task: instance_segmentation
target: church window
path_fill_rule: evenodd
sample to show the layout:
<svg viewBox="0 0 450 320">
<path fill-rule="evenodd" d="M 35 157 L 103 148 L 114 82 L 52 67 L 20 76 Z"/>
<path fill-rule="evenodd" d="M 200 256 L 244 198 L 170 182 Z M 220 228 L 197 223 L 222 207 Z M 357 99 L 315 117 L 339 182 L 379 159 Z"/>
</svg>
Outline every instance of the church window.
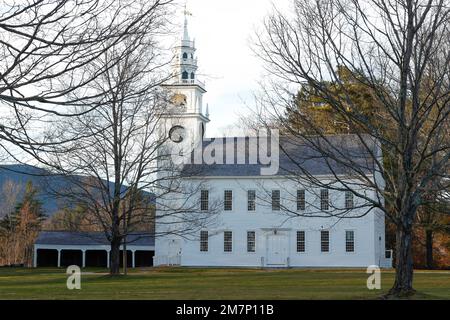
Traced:
<svg viewBox="0 0 450 320">
<path fill-rule="evenodd" d="M 200 234 L 200 251 L 203 252 L 207 252 L 208 250 L 208 231 L 201 231 Z"/>
<path fill-rule="evenodd" d="M 224 252 L 232 252 L 232 231 L 225 231 L 224 234 Z"/>
<path fill-rule="evenodd" d="M 297 190 L 297 210 L 305 210 L 305 190 Z"/>
<path fill-rule="evenodd" d="M 255 231 L 248 231 L 247 234 L 247 252 L 255 252 L 256 246 L 256 238 Z"/>
<path fill-rule="evenodd" d="M 189 75 L 187 71 L 184 71 L 182 74 L 182 79 L 187 80 Z"/>
<path fill-rule="evenodd" d="M 191 74 L 191 79 L 194 79 L 195 77 L 195 75 L 193 71 Z"/>
<path fill-rule="evenodd" d="M 348 191 L 346 191 L 345 194 L 345 208 L 348 209 L 353 209 L 354 203 L 354 196 L 352 192 Z"/>
<path fill-rule="evenodd" d="M 280 190 L 272 190 L 272 210 L 275 211 L 279 211 L 281 206 L 280 203 Z"/>
<path fill-rule="evenodd" d="M 329 193 L 328 189 L 322 189 L 320 192 L 320 202 L 321 200 L 320 206 L 321 210 L 325 210 L 323 211 L 329 210 Z"/>
<path fill-rule="evenodd" d="M 186 53 L 187 52 L 183 53 L 183 58 L 185 61 L 188 57 L 188 54 Z"/>
<path fill-rule="evenodd" d="M 327 230 L 322 230 L 321 233 L 321 252 L 329 252 L 329 231 Z"/>
<path fill-rule="evenodd" d="M 297 252 L 305 252 L 305 231 L 297 231 Z"/>
<path fill-rule="evenodd" d="M 346 252 L 354 252 L 354 231 L 350 230 L 347 230 L 346 233 Z"/>
<path fill-rule="evenodd" d="M 225 190 L 224 193 L 224 210 L 227 211 L 232 211 L 233 199 L 233 195 L 232 190 Z"/>
<path fill-rule="evenodd" d="M 209 191 L 207 190 L 201 190 L 201 197 L 200 201 L 201 207 L 201 211 L 208 211 L 209 209 Z"/>
<path fill-rule="evenodd" d="M 248 190 L 247 194 L 248 198 L 248 211 L 255 211 L 256 207 L 256 194 L 255 190 Z"/>
</svg>

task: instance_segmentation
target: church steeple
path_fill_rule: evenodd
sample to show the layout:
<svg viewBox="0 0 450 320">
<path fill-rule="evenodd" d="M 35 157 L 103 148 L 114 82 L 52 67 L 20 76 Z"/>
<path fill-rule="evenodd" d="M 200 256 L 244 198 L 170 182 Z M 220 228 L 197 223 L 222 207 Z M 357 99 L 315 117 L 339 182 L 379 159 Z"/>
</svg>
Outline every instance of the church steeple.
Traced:
<svg viewBox="0 0 450 320">
<path fill-rule="evenodd" d="M 195 145 L 202 140 L 209 118 L 209 109 L 204 114 L 203 101 L 203 96 L 206 91 L 205 86 L 197 77 L 197 71 L 198 67 L 197 63 L 195 43 L 189 35 L 188 24 L 188 18 L 191 14 L 185 9 L 183 30 L 180 30 L 180 36 L 178 45 L 174 49 L 173 77 L 162 86 L 170 91 L 170 104 L 168 110 L 171 111 L 164 115 L 165 121 L 161 130 L 163 134 L 167 134 L 172 131 L 173 132 L 181 127 L 188 132 L 190 138 L 184 141 L 190 146 Z"/>
<path fill-rule="evenodd" d="M 188 113 L 198 113 L 203 114 L 203 110 L 202 101 L 203 95 L 206 91 L 204 83 L 199 80 L 197 76 L 198 62 L 195 53 L 196 53 L 195 42 L 189 35 L 188 24 L 188 17 L 192 15 L 185 8 L 184 13 L 184 23 L 182 33 L 180 34 L 179 43 L 174 49 L 173 77 L 171 79 L 165 86 L 171 89 L 175 94 L 177 104 Z"/>
<path fill-rule="evenodd" d="M 184 13 L 184 26 L 179 45 L 175 49 L 174 75 L 174 79 L 176 83 L 180 84 L 197 85 L 204 89 L 204 84 L 197 79 L 197 71 L 198 67 L 197 63 L 197 59 L 195 56 L 196 49 L 195 46 L 195 41 L 191 40 L 188 29 L 188 16 L 192 16 L 185 8 Z"/>
</svg>

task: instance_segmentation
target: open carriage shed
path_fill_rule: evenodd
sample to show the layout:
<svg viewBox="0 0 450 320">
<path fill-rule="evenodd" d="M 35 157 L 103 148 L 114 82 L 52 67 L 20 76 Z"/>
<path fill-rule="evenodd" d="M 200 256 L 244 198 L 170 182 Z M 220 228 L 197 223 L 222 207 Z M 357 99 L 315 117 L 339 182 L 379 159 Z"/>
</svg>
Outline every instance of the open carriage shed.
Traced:
<svg viewBox="0 0 450 320">
<path fill-rule="evenodd" d="M 77 265 L 83 268 L 88 267 L 100 267 L 109 268 L 110 262 L 110 245 L 103 232 L 78 232 L 56 231 L 44 231 L 39 234 L 34 246 L 33 267 L 66 267 L 72 265 Z M 127 236 L 127 264 L 129 268 L 142 267 L 148 267 L 153 265 L 153 261 L 155 241 L 153 236 L 138 234 L 131 234 Z M 123 247 L 121 247 L 121 265 L 123 265 Z"/>
</svg>

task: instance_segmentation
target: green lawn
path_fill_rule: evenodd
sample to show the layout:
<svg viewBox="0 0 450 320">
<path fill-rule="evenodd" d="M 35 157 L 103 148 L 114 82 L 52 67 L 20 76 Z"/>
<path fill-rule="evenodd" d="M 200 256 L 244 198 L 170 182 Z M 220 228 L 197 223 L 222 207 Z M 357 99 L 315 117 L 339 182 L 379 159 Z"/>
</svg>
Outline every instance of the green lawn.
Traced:
<svg viewBox="0 0 450 320">
<path fill-rule="evenodd" d="M 382 270 L 382 290 L 369 291 L 366 287 L 367 275 L 364 270 L 347 269 L 341 270 L 315 269 L 264 270 L 248 269 L 210 269 L 164 268 L 134 270 L 126 277 L 109 278 L 104 270 L 85 270 L 82 276 L 82 290 L 67 290 L 65 269 L 38 269 L 0 268 L 0 299 L 375 299 L 387 291 L 393 283 L 393 270 Z M 419 293 L 416 298 L 437 299 L 450 299 L 450 271 L 416 271 L 414 280 L 414 284 Z"/>
</svg>

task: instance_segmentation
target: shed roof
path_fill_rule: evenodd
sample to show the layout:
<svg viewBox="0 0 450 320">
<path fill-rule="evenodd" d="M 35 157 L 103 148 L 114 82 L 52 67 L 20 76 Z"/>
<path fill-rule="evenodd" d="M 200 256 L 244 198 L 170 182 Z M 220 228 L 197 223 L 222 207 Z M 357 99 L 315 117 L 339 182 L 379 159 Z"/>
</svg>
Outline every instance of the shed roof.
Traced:
<svg viewBox="0 0 450 320">
<path fill-rule="evenodd" d="M 39 234 L 35 244 L 42 245 L 81 245 L 85 246 L 94 245 L 109 245 L 110 243 L 107 239 L 104 232 L 82 232 L 60 231 L 41 231 Z M 127 236 L 127 245 L 132 246 L 154 246 L 155 242 L 153 235 L 141 233 L 134 233 Z"/>
</svg>

